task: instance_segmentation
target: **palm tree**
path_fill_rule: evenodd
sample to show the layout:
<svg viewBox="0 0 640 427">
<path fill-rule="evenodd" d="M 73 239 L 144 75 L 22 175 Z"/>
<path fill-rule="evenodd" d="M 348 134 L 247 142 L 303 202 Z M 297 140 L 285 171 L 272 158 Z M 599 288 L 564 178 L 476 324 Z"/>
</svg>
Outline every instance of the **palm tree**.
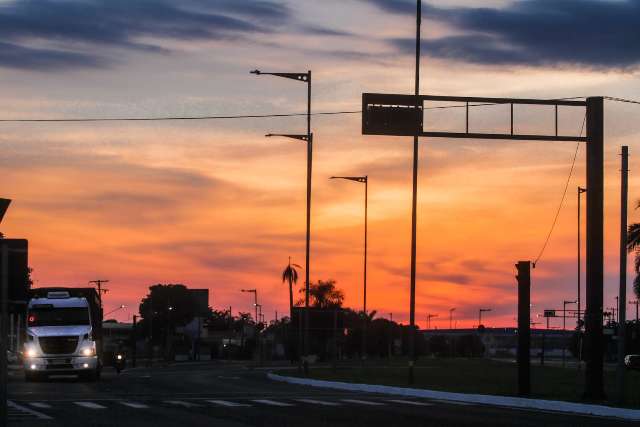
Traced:
<svg viewBox="0 0 640 427">
<path fill-rule="evenodd" d="M 288 265 L 282 273 L 282 281 L 283 283 L 287 282 L 289 286 L 290 313 L 290 319 L 293 319 L 293 285 L 297 283 L 298 279 L 298 273 L 296 268 L 300 269 L 301 267 L 299 265 L 291 263 L 291 257 L 289 257 L 289 261 Z"/>
<path fill-rule="evenodd" d="M 634 268 L 636 273 L 636 277 L 634 279 L 633 286 L 636 297 L 640 299 L 640 223 L 635 223 L 630 225 L 628 229 L 627 246 L 627 250 L 630 252 L 635 252 L 635 257 Z M 636 209 L 640 208 L 640 201 L 637 201 Z"/>
</svg>

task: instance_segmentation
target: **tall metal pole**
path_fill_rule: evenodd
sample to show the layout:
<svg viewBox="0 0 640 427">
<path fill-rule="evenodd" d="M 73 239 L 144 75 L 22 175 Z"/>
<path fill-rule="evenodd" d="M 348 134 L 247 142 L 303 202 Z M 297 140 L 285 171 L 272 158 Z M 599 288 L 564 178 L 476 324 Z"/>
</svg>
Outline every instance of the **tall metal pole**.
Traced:
<svg viewBox="0 0 640 427">
<path fill-rule="evenodd" d="M 365 176 L 365 226 L 364 233 L 365 231 L 364 242 L 364 267 L 363 300 L 364 319 L 363 320 L 362 349 L 362 358 L 363 364 L 367 357 L 367 328 L 368 324 L 367 303 L 367 254 L 368 232 L 368 176 Z"/>
<path fill-rule="evenodd" d="M 409 347 L 409 367 L 408 384 L 414 384 L 415 343 L 415 303 L 416 281 L 416 251 L 417 229 L 417 196 L 418 174 L 419 140 L 417 134 L 413 140 L 413 183 L 412 206 L 412 228 L 411 251 L 410 303 Z M 416 43 L 416 70 L 415 74 L 416 116 L 420 108 L 418 96 L 420 89 L 420 59 L 422 8 L 422 0 L 417 0 L 417 20 Z"/>
<path fill-rule="evenodd" d="M 618 349 L 617 372 L 618 399 L 619 403 L 624 403 L 625 379 L 625 370 L 624 359 L 626 351 L 626 314 L 627 262 L 627 228 L 628 194 L 628 146 L 622 146 L 621 159 L 621 211 L 620 234 L 620 277 L 618 303 Z"/>
<path fill-rule="evenodd" d="M 577 190 L 578 194 L 578 210 L 577 215 L 578 219 L 577 242 L 577 264 L 577 300 L 578 318 L 577 322 L 579 327 L 582 314 L 581 309 L 581 195 L 587 191 L 587 188 L 582 188 L 578 186 Z"/>
<path fill-rule="evenodd" d="M 604 180 L 604 101 L 602 97 L 589 97 L 587 101 L 587 207 L 586 288 L 585 334 L 587 354 L 586 358 L 585 387 L 584 398 L 588 400 L 603 400 L 605 397 L 603 379 L 603 327 L 602 323 L 603 311 L 603 266 L 604 258 L 603 254 Z"/>
<path fill-rule="evenodd" d="M 516 266 L 518 272 L 516 278 L 518 282 L 518 348 L 517 352 L 518 370 L 518 395 L 527 397 L 530 393 L 530 330 L 531 326 L 530 311 L 530 288 L 531 284 L 530 273 L 531 264 L 530 261 L 520 261 Z"/>
<path fill-rule="evenodd" d="M 307 131 L 307 195 L 306 218 L 306 242 L 305 265 L 305 329 L 304 352 L 305 359 L 304 364 L 305 373 L 308 373 L 308 358 L 310 345 L 309 338 L 309 304 L 310 282 L 310 240 L 311 218 L 311 202 L 312 180 L 313 136 L 311 132 L 311 115 L 312 75 L 311 70 L 309 70 L 307 84 L 308 88 Z"/>
<path fill-rule="evenodd" d="M 8 274 L 9 269 L 8 265 L 9 259 L 8 252 L 8 248 L 6 244 L 2 244 L 0 256 L 1 257 L 0 286 L 0 296 L 1 300 L 0 315 L 0 319 L 1 323 L 0 328 L 0 420 L 2 425 L 8 425 L 7 391 L 8 369 L 6 356 L 8 332 L 7 326 L 8 316 L 8 285 L 9 287 Z"/>
</svg>

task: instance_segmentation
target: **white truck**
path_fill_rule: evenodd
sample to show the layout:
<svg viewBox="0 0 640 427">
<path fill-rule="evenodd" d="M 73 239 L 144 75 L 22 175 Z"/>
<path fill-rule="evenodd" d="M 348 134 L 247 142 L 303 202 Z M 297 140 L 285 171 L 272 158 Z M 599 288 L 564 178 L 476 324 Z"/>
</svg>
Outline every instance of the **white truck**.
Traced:
<svg viewBox="0 0 640 427">
<path fill-rule="evenodd" d="M 24 352 L 24 372 L 26 381 L 32 381 L 51 375 L 77 375 L 82 378 L 94 381 L 99 379 L 102 367 L 102 311 L 96 290 L 92 288 L 40 288 L 31 290 L 31 297 L 28 303 L 26 338 Z"/>
</svg>

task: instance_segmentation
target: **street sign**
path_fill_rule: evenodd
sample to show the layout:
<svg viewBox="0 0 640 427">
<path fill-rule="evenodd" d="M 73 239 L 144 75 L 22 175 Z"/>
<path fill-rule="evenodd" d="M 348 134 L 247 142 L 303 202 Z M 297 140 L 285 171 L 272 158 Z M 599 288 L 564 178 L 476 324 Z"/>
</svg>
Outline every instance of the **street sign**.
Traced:
<svg viewBox="0 0 640 427">
<path fill-rule="evenodd" d="M 556 311 L 554 310 L 544 310 L 544 317 L 547 318 L 556 317 Z"/>
</svg>

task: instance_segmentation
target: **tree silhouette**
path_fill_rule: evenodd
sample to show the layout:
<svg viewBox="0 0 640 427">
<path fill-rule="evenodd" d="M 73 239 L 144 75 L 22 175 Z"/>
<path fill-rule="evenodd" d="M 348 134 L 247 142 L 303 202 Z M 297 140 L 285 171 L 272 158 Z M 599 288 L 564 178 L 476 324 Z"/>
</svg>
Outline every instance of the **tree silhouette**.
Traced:
<svg viewBox="0 0 640 427">
<path fill-rule="evenodd" d="M 293 315 L 293 285 L 297 283 L 298 279 L 298 273 L 296 268 L 301 268 L 299 265 L 291 263 L 291 257 L 289 257 L 289 261 L 288 265 L 282 273 L 282 281 L 283 283 L 287 282 L 289 286 L 290 315 L 291 319 Z"/>
<path fill-rule="evenodd" d="M 326 281 L 319 280 L 317 283 L 312 283 L 309 288 L 310 306 L 321 309 L 332 308 L 341 308 L 345 297 L 344 292 L 336 287 L 336 281 L 331 279 Z M 300 293 L 304 293 L 306 289 L 300 289 Z M 302 305 L 304 301 L 299 301 L 297 305 Z"/>
<path fill-rule="evenodd" d="M 629 252 L 635 252 L 635 257 L 634 268 L 636 275 L 633 282 L 633 287 L 636 298 L 640 299 L 640 223 L 634 223 L 629 226 L 628 231 L 627 244 L 627 248 Z M 640 201 L 637 201 L 636 209 L 640 208 Z"/>
</svg>

